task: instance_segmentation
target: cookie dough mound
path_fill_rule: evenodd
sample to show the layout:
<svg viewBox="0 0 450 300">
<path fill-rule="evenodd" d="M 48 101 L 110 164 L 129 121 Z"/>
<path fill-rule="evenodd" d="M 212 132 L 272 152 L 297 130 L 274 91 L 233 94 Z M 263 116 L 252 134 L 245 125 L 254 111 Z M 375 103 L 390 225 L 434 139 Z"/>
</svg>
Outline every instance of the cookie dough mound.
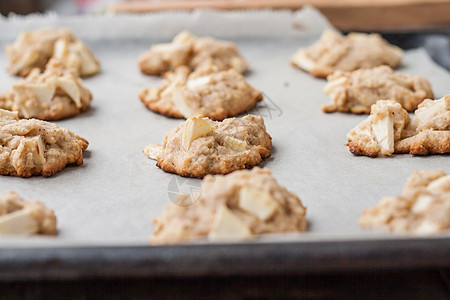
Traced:
<svg viewBox="0 0 450 300">
<path fill-rule="evenodd" d="M 13 85 L 11 89 L 3 95 L 0 95 L 0 108 L 9 110 L 18 111 L 20 118 L 35 118 L 43 120 L 58 120 L 74 116 L 86 110 L 91 102 L 92 98 L 91 92 L 81 85 L 81 80 L 69 69 L 65 69 L 60 60 L 53 58 L 50 62 L 48 67 L 42 74 L 38 69 L 34 69 L 26 78 Z"/>
<path fill-rule="evenodd" d="M 98 73 L 99 69 L 99 65 L 89 48 L 76 38 L 69 29 L 63 29 L 48 28 L 21 33 L 13 44 L 7 44 L 4 48 L 10 63 L 6 70 L 13 75 L 27 76 L 35 67 L 43 71 L 50 58 L 57 56 L 68 67 L 75 68 L 81 76 L 88 76 Z"/>
<path fill-rule="evenodd" d="M 401 64 L 403 52 L 401 49 L 388 43 L 378 34 L 349 33 L 346 37 L 333 30 L 325 30 L 319 41 L 307 48 L 301 48 L 291 57 L 291 64 L 310 73 L 314 76 L 324 78 L 338 70 L 345 71 L 351 71 L 363 68 L 370 68 L 382 65 L 387 65 L 393 68 Z"/>
<path fill-rule="evenodd" d="M 159 44 L 154 45 L 140 56 L 138 63 L 141 71 L 146 74 L 153 75 L 160 75 L 166 72 L 173 71 L 179 67 L 184 66 L 188 67 L 192 71 L 199 71 L 212 69 L 215 71 L 222 71 L 232 68 L 241 73 L 247 69 L 247 65 L 245 61 L 239 54 L 234 44 L 230 42 L 217 40 L 209 37 L 196 37 L 185 30 L 176 36 L 171 43 Z"/>
<path fill-rule="evenodd" d="M 66 165 L 73 164 L 80 165 L 84 162 L 82 153 L 88 146 L 88 142 L 67 129 L 61 128 L 54 124 L 47 122 L 34 119 L 28 120 L 18 120 L 17 113 L 4 110 L 0 110 L 0 174 L 23 177 L 30 177 L 34 175 L 51 176 L 65 168 Z"/>
<path fill-rule="evenodd" d="M 367 228 L 380 229 L 399 233 L 418 234 L 422 235 L 438 233 L 450 229 L 450 175 L 441 170 L 433 170 L 429 171 L 416 171 L 410 176 L 406 183 L 401 196 L 395 197 L 384 197 L 378 205 L 365 211 L 359 221 L 360 227 Z"/>
<path fill-rule="evenodd" d="M 169 73 L 166 79 L 160 88 L 156 87 L 145 89 L 140 92 L 140 99 L 149 109 L 158 113 L 177 118 L 187 118 L 195 116 L 202 116 L 207 117 L 213 120 L 220 120 L 238 115 L 252 108 L 258 101 L 262 100 L 262 94 L 247 83 L 242 75 L 232 68 L 228 70 L 205 75 L 194 73 L 189 74 L 186 68 L 183 68 L 174 73 Z"/>
<path fill-rule="evenodd" d="M 10 193 L 0 194 L 0 235 L 5 234 L 35 234 L 56 235 L 57 231 L 57 220 L 53 210 L 47 208 L 42 202 L 33 200 L 26 201 L 13 191 L 8 192 Z"/>
<path fill-rule="evenodd" d="M 214 242 L 225 242 L 240 241 L 250 239 L 255 235 L 274 233 L 297 232 L 302 232 L 306 230 L 306 209 L 299 198 L 278 183 L 269 170 L 256 167 L 251 170 L 238 171 L 228 175 L 207 176 L 203 181 L 201 195 L 197 203 L 188 207 L 179 207 L 172 203 L 167 206 L 161 216 L 154 219 L 154 234 L 151 240 L 151 244 L 173 244 L 193 241 L 204 238 Z"/>
<path fill-rule="evenodd" d="M 149 145 L 144 149 L 144 153 L 151 158 L 157 160 L 157 166 L 167 172 L 175 173 L 182 176 L 202 178 L 209 174 L 226 174 L 241 169 L 250 168 L 258 164 L 264 159 L 271 155 L 271 137 L 266 131 L 263 118 L 259 116 L 249 115 L 241 118 L 230 118 L 220 122 L 212 121 L 207 118 L 195 117 L 189 119 L 175 128 L 167 132 L 164 137 L 163 145 Z"/>
<path fill-rule="evenodd" d="M 347 134 L 348 144 L 350 150 L 353 154 L 374 157 L 381 155 L 390 155 L 394 153 L 408 153 L 416 155 L 441 154 L 450 153 L 450 95 L 446 95 L 443 99 L 433 100 L 428 99 L 421 103 L 411 120 L 406 110 L 402 108 L 400 104 L 394 101 L 388 100 L 379 100 L 372 107 L 370 116 Z"/>
<path fill-rule="evenodd" d="M 337 71 L 328 77 L 328 82 L 323 91 L 332 98 L 332 102 L 326 105 L 322 106 L 322 110 L 329 113 L 339 111 L 339 112 L 364 113 L 368 114 L 372 105 L 376 103 L 379 99 L 392 99 L 400 103 L 409 112 L 416 110 L 418 105 L 425 99 L 434 98 L 429 81 L 421 76 L 416 76 L 408 75 L 393 71 L 389 66 L 381 66 L 370 69 L 362 69 L 351 72 Z"/>
</svg>

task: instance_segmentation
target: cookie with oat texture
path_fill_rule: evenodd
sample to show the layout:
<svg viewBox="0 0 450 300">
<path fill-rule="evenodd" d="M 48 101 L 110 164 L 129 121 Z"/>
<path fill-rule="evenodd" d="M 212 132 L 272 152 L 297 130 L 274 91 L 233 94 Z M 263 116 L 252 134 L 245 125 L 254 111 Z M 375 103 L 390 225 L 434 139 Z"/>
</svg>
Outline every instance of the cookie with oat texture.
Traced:
<svg viewBox="0 0 450 300">
<path fill-rule="evenodd" d="M 45 71 L 42 73 L 37 69 L 33 69 L 27 77 L 14 84 L 13 87 L 4 94 L 0 96 L 0 108 L 10 110 L 17 111 L 20 118 L 35 118 L 43 120 L 58 120 L 75 116 L 87 109 L 92 100 L 92 95 L 90 91 L 82 85 L 82 81 L 72 69 L 68 69 L 63 65 L 59 59 L 52 58 L 49 63 Z"/>
<path fill-rule="evenodd" d="M 71 164 L 80 165 L 83 163 L 83 152 L 88 146 L 88 142 L 83 138 L 64 128 L 59 127 L 55 124 L 35 119 L 26 120 L 26 119 L 19 120 L 17 113 L 0 109 L 0 175 L 6 175 L 24 177 L 29 177 L 37 175 L 41 175 L 47 177 L 55 174 Z"/>
<path fill-rule="evenodd" d="M 350 72 L 340 71 L 335 72 L 327 78 L 328 82 L 324 89 L 325 93 L 330 96 L 332 102 L 321 107 L 323 111 L 329 113 L 338 111 L 341 112 L 349 112 L 357 114 L 364 113 L 369 114 L 371 106 L 381 99 L 391 99 L 397 101 L 409 112 L 416 110 L 418 106 L 423 100 L 433 98 L 433 94 L 430 83 L 425 77 L 409 75 L 394 71 L 388 66 L 381 66 L 369 69 L 361 69 Z"/>
<path fill-rule="evenodd" d="M 377 66 L 386 65 L 394 68 L 400 65 L 402 60 L 403 52 L 400 48 L 390 44 L 386 41 L 378 34 L 350 33 L 345 36 L 331 29 L 327 29 L 323 33 L 319 41 L 308 47 L 299 49 L 291 58 L 291 64 L 310 73 L 313 76 L 324 78 L 338 70 L 343 71 L 352 71 L 363 68 L 372 68 Z"/>
<path fill-rule="evenodd" d="M 162 145 L 149 145 L 143 150 L 144 154 L 157 161 L 157 166 L 167 172 L 175 173 L 182 176 L 202 178 L 210 174 L 226 174 L 241 169 L 250 168 L 257 165 L 264 159 L 271 156 L 271 138 L 267 131 L 262 116 L 247 115 L 241 118 L 228 118 L 221 122 L 213 121 L 207 118 L 198 117 L 190 118 L 175 128 L 166 133 Z"/>
<path fill-rule="evenodd" d="M 244 59 L 240 56 L 236 47 L 232 42 L 218 40 L 210 37 L 196 37 L 187 31 L 183 31 L 176 35 L 171 43 L 156 44 L 151 47 L 149 51 L 142 53 L 138 62 L 141 72 L 150 75 L 161 75 L 166 72 L 174 71 L 183 65 L 193 71 L 203 72 L 205 70 L 224 71 L 222 70 L 234 69 L 238 72 L 243 73 L 247 68 L 247 64 Z"/>
<path fill-rule="evenodd" d="M 188 68 L 178 68 L 176 72 L 170 73 L 166 73 L 166 78 L 160 87 L 154 87 L 145 89 L 140 92 L 139 96 L 142 102 L 152 111 L 175 118 L 189 118 L 195 116 L 200 116 L 207 117 L 213 120 L 220 120 L 238 115 L 250 109 L 255 106 L 257 102 L 262 100 L 262 94 L 247 83 L 242 75 L 233 69 L 203 75 L 196 72 L 189 74 Z"/>
</svg>

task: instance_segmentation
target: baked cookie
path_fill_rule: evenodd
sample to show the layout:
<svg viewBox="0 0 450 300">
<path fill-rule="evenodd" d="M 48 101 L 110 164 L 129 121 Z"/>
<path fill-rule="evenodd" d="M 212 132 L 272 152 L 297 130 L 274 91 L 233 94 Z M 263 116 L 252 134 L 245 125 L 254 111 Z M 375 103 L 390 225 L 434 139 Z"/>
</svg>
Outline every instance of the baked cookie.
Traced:
<svg viewBox="0 0 450 300">
<path fill-rule="evenodd" d="M 165 209 L 162 215 L 154 219 L 154 234 L 151 239 L 151 244 L 173 244 L 193 241 L 206 238 L 210 241 L 217 242 L 231 242 L 251 239 L 255 235 L 274 233 L 297 232 L 302 232 L 306 230 L 306 209 L 298 197 L 279 184 L 268 169 L 261 169 L 256 167 L 251 170 L 242 170 L 226 175 L 206 176 L 202 183 L 201 195 L 197 203 L 188 207 L 180 207 L 170 203 Z"/>
<path fill-rule="evenodd" d="M 232 68 L 241 73 L 247 69 L 247 64 L 244 59 L 240 56 L 234 44 L 230 42 L 218 40 L 208 37 L 197 37 L 184 30 L 175 37 L 171 43 L 159 44 L 154 45 L 140 56 L 138 63 L 141 71 L 146 74 L 153 75 L 160 75 L 166 72 L 172 71 L 181 66 L 186 66 L 192 71 L 198 71 L 209 70 L 220 71 L 227 70 Z"/>
<path fill-rule="evenodd" d="M 53 210 L 47 208 L 42 202 L 34 200 L 26 201 L 13 191 L 8 192 L 10 193 L 0 194 L 0 235 L 5 234 L 24 234 L 28 235 L 35 234 L 56 235 L 57 231 L 57 220 Z"/>
<path fill-rule="evenodd" d="M 75 37 L 69 29 L 63 29 L 48 28 L 38 30 L 20 33 L 18 37 L 14 43 L 5 45 L 4 49 L 10 63 L 6 70 L 13 75 L 26 76 L 30 73 L 32 69 L 37 68 L 43 71 L 51 57 L 58 57 L 66 67 L 75 68 L 82 77 L 93 75 L 99 72 L 99 65 L 90 49 Z"/>
<path fill-rule="evenodd" d="M 18 120 L 18 113 L 0 109 L 0 174 L 23 177 L 30 177 L 34 175 L 51 176 L 65 168 L 66 165 L 73 164 L 80 165 L 84 162 L 82 153 L 88 146 L 88 142 L 67 129 L 61 128 L 55 124 L 34 119 L 26 120 Z"/>
<path fill-rule="evenodd" d="M 262 94 L 247 83 L 242 75 L 233 69 L 227 70 L 205 75 L 200 75 L 195 72 L 188 75 L 188 68 L 179 68 L 175 73 L 167 73 L 166 81 L 164 80 L 161 87 L 154 87 L 142 90 L 139 95 L 142 102 L 152 111 L 169 116 L 179 118 L 187 118 L 195 116 L 202 116 L 207 117 L 213 120 L 220 120 L 238 115 L 252 108 L 258 101 L 262 100 Z"/>
<path fill-rule="evenodd" d="M 450 153 L 450 95 L 446 95 L 443 99 L 433 100 L 427 99 L 420 104 L 415 112 L 414 117 L 411 119 L 405 109 L 397 102 L 389 100 L 379 100 L 372 108 L 370 116 L 347 134 L 348 144 L 350 150 L 353 154 L 374 157 L 381 155 L 390 155 L 394 153 L 408 153 L 416 155 L 441 154 Z"/>
<path fill-rule="evenodd" d="M 450 229 L 450 175 L 441 170 L 432 170 L 428 171 L 415 171 L 408 179 L 400 197 L 386 197 L 376 206 L 364 211 L 359 221 L 360 227 L 367 228 L 380 229 L 399 233 L 418 234 L 424 235 L 438 233 Z"/>
<path fill-rule="evenodd" d="M 183 123 L 166 133 L 164 137 L 163 145 L 149 145 L 143 150 L 144 154 L 157 161 L 157 166 L 167 172 L 176 173 L 182 176 L 202 178 L 209 174 L 226 174 L 241 169 L 250 168 L 258 164 L 264 159 L 271 155 L 271 137 L 266 131 L 263 118 L 260 116 L 248 115 L 241 118 L 232 118 L 226 119 L 221 122 L 212 121 L 207 118 L 196 117 L 188 119 Z"/>
<path fill-rule="evenodd" d="M 3 95 L 0 95 L 0 108 L 10 110 L 17 111 L 20 118 L 35 118 L 43 120 L 58 120 L 74 116 L 87 109 L 92 99 L 90 91 L 81 85 L 81 80 L 72 71 L 72 69 L 66 69 L 61 63 L 59 59 L 52 58 L 46 70 L 42 73 L 37 68 L 32 70 L 28 76 L 17 83 L 15 83 L 11 89 Z"/>
<path fill-rule="evenodd" d="M 314 76 L 324 78 L 338 70 L 345 71 L 351 71 L 362 68 L 370 68 L 382 65 L 387 65 L 393 68 L 401 64 L 403 52 L 400 48 L 391 45 L 378 34 L 350 33 L 346 36 L 343 36 L 339 33 L 333 30 L 327 29 L 323 33 L 319 41 L 309 47 L 300 49 L 291 57 L 291 64 L 310 73 Z"/>
<path fill-rule="evenodd" d="M 326 105 L 322 106 L 322 110 L 327 113 L 339 111 L 340 112 L 349 112 L 358 114 L 363 113 L 369 114 L 371 106 L 376 103 L 379 99 L 392 99 L 398 102 L 409 112 L 416 110 L 418 105 L 424 100 L 434 98 L 429 81 L 421 76 L 416 76 L 408 75 L 393 71 L 389 66 L 381 66 L 370 69 L 361 69 L 350 72 L 340 71 L 335 72 L 327 78 L 328 82 L 323 91 L 332 98 L 332 102 Z"/>
</svg>

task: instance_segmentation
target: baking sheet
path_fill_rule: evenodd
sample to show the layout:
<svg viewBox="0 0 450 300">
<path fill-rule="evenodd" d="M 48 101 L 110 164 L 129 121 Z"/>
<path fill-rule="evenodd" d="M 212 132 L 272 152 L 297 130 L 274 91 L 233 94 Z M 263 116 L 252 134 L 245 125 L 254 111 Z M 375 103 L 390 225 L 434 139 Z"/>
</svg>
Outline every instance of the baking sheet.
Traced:
<svg viewBox="0 0 450 300">
<path fill-rule="evenodd" d="M 413 171 L 440 168 L 450 173 L 449 155 L 422 157 L 399 155 L 389 158 L 354 157 L 345 145 L 347 132 L 367 117 L 347 114 L 323 114 L 319 107 L 330 100 L 321 92 L 326 81 L 314 78 L 289 65 L 289 59 L 296 49 L 311 44 L 329 24 L 315 9 L 307 8 L 299 12 L 277 11 L 228 12 L 206 11 L 164 13 L 139 16 L 112 16 L 60 18 L 56 15 L 4 18 L 0 19 L 0 44 L 12 42 L 20 30 L 52 26 L 71 28 L 77 36 L 90 46 L 101 63 L 102 73 L 83 81 L 95 97 L 89 110 L 75 118 L 56 122 L 87 139 L 90 143 L 82 166 L 68 168 L 50 178 L 35 177 L 26 179 L 2 176 L 0 180 L 0 192 L 15 190 L 26 199 L 38 199 L 57 212 L 59 235 L 55 238 L 38 237 L 28 238 L 0 238 L 0 247 L 16 246 L 95 245 L 146 245 L 152 232 L 151 220 L 160 213 L 176 191 L 199 186 L 200 180 L 184 178 L 164 172 L 155 166 L 155 162 L 142 155 L 142 149 L 149 143 L 161 143 L 164 132 L 183 121 L 158 115 L 146 109 L 136 95 L 141 88 L 159 85 L 161 79 L 141 74 L 137 66 L 137 57 L 153 43 L 168 41 L 181 30 L 188 29 L 198 35 L 208 35 L 234 41 L 251 66 L 246 76 L 248 81 L 265 94 L 265 100 L 252 113 L 263 115 L 269 132 L 273 139 L 272 157 L 260 164 L 271 170 L 280 183 L 296 193 L 307 207 L 308 230 L 306 234 L 271 236 L 261 241 L 316 241 L 360 239 L 399 238 L 394 235 L 360 230 L 357 221 L 363 210 L 376 204 L 383 196 L 399 194 L 407 178 Z M 450 75 L 431 61 L 422 49 L 406 51 L 403 65 L 399 70 L 406 73 L 419 74 L 430 79 L 437 99 L 449 92 Z M 18 79 L 0 71 L 0 92 L 4 92 Z M 5 70 L 7 63 L 5 55 L 0 53 L 0 70 Z M 449 238 L 448 233 L 437 237 Z"/>
</svg>

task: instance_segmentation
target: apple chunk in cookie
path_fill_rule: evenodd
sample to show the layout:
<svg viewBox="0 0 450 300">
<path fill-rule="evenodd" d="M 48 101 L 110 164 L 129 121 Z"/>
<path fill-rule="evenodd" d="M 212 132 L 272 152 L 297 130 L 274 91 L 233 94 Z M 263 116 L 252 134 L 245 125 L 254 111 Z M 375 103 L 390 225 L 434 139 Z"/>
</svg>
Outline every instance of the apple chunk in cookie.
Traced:
<svg viewBox="0 0 450 300">
<path fill-rule="evenodd" d="M 369 69 L 361 69 L 350 72 L 338 71 L 327 77 L 328 82 L 324 89 L 325 94 L 329 95 L 332 101 L 331 103 L 322 106 L 322 110 L 327 113 L 339 111 L 339 112 L 364 113 L 370 113 L 371 105 L 375 104 L 379 99 L 392 99 L 401 104 L 403 108 L 410 112 L 414 111 L 423 100 L 433 98 L 433 94 L 429 81 L 421 76 L 416 76 L 408 75 L 393 71 L 389 66 L 381 66 Z"/>
<path fill-rule="evenodd" d="M 167 172 L 175 173 L 182 176 L 202 178 L 209 174 L 226 174 L 241 169 L 250 168 L 258 164 L 264 159 L 271 155 L 271 137 L 266 131 L 263 118 L 259 116 L 249 115 L 241 118 L 229 118 L 219 122 L 200 117 L 189 118 L 183 123 L 166 133 L 162 145 L 149 145 L 143 150 L 144 154 L 157 161 L 157 166 Z"/>
<path fill-rule="evenodd" d="M 323 33 L 319 41 L 309 47 L 300 49 L 291 57 L 291 64 L 308 72 L 314 76 L 324 78 L 338 70 L 345 71 L 351 71 L 363 68 L 370 68 L 383 65 L 387 65 L 394 68 L 401 64 L 403 52 L 400 48 L 390 44 L 386 41 L 378 34 L 349 33 L 346 37 L 335 31 L 327 29 Z"/>
<path fill-rule="evenodd" d="M 372 108 L 370 116 L 347 134 L 348 144 L 350 151 L 354 154 L 375 157 L 382 155 L 390 155 L 394 153 L 408 153 L 416 155 L 441 154 L 450 153 L 450 94 L 439 100 L 432 100 L 428 99 L 421 103 L 415 113 L 413 118 L 410 118 L 406 110 L 397 102 L 388 100 L 379 100 Z"/>
<path fill-rule="evenodd" d="M 10 63 L 6 70 L 14 75 L 27 76 L 35 67 L 43 71 L 51 58 L 56 57 L 60 59 L 65 66 L 75 68 L 80 76 L 89 76 L 98 73 L 100 66 L 89 48 L 76 38 L 70 30 L 66 29 L 45 28 L 33 31 L 25 31 L 20 34 L 14 43 L 5 45 L 5 51 Z"/>
<path fill-rule="evenodd" d="M 83 152 L 88 146 L 88 142 L 70 131 L 51 123 L 34 119 L 26 120 L 19 120 L 16 112 L 12 112 L 0 109 L 0 174 L 23 177 L 30 177 L 34 175 L 51 176 L 60 171 L 70 164 L 82 165 L 83 161 Z"/>
<path fill-rule="evenodd" d="M 379 204 L 364 211 L 359 221 L 360 226 L 364 228 L 371 228 L 401 233 L 421 235 L 436 234 L 450 229 L 450 175 L 442 170 L 430 170 L 428 171 L 415 171 L 408 179 L 404 187 L 401 195 L 396 197 L 384 197 Z"/>
<path fill-rule="evenodd" d="M 139 59 L 139 67 L 143 73 L 151 75 L 161 75 L 166 72 L 173 71 L 179 67 L 183 66 L 187 67 L 192 71 L 199 71 L 207 69 L 212 69 L 219 71 L 233 69 L 241 73 L 247 69 L 247 65 L 245 61 L 239 54 L 234 44 L 227 41 L 223 41 L 207 37 L 197 37 L 186 31 L 182 31 L 175 37 L 171 43 L 157 44 L 153 45 L 149 51 L 142 53 Z"/>
<path fill-rule="evenodd" d="M 56 235 L 57 231 L 57 220 L 53 210 L 47 208 L 41 201 L 31 200 L 26 201 L 13 191 L 8 192 L 10 193 L 0 194 L 0 235 L 8 235 L 12 234 L 19 235 L 30 235 L 35 234 Z"/>
<path fill-rule="evenodd" d="M 220 120 L 238 115 L 254 107 L 257 102 L 262 100 L 262 96 L 261 92 L 255 89 L 246 82 L 243 76 L 234 69 L 202 75 L 195 72 L 188 75 L 188 70 L 185 68 L 179 68 L 176 72 L 167 74 L 166 80 L 164 80 L 160 88 L 154 87 L 142 90 L 139 95 L 141 100 L 150 110 L 169 116 L 179 118 L 189 118 L 195 116 L 202 116 L 207 117 L 213 120 Z"/>
<path fill-rule="evenodd" d="M 214 242 L 232 242 L 250 240 L 256 235 L 293 232 L 304 232 L 306 228 L 306 209 L 299 198 L 278 183 L 269 170 L 256 167 L 251 170 L 245 170 L 237 171 L 227 175 L 206 176 L 202 183 L 202 192 L 197 202 L 193 205 L 186 207 L 179 207 L 172 203 L 167 205 L 162 215 L 154 219 L 154 234 L 151 239 L 151 244 L 169 244 L 184 243 L 204 239 Z"/>
<path fill-rule="evenodd" d="M 92 96 L 89 90 L 82 86 L 80 78 L 69 69 L 67 69 L 62 65 L 60 60 L 53 58 L 46 69 L 42 74 L 38 69 L 34 69 L 27 77 L 14 84 L 12 88 L 4 94 L 0 96 L 0 108 L 9 110 L 18 111 L 20 118 L 35 118 L 43 120 L 58 120 L 74 116 L 86 110 L 92 100 Z"/>
</svg>

